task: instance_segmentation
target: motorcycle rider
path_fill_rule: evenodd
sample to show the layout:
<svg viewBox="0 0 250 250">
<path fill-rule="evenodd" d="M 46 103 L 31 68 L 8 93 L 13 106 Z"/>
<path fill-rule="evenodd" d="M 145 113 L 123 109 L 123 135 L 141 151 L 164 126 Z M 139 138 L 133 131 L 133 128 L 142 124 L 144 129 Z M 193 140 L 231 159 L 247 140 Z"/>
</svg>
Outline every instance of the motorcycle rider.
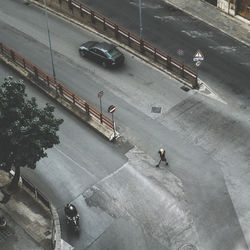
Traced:
<svg viewBox="0 0 250 250">
<path fill-rule="evenodd" d="M 64 209 L 66 217 L 66 222 L 69 223 L 70 223 L 71 220 L 75 217 L 77 220 L 77 224 L 79 220 L 79 215 L 76 208 L 73 204 L 68 203 L 65 207 Z"/>
<path fill-rule="evenodd" d="M 0 213 L 0 228 L 3 228 L 7 226 L 7 222 L 3 215 Z"/>
</svg>

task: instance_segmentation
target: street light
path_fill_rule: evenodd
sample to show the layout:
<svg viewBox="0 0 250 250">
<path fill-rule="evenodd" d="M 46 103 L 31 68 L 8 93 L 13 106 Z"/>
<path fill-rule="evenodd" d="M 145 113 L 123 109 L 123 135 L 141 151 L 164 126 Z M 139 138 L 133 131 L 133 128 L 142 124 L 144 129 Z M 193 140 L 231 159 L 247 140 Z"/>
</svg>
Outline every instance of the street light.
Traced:
<svg viewBox="0 0 250 250">
<path fill-rule="evenodd" d="M 140 36 L 141 39 L 142 35 L 142 29 L 143 31 L 142 22 L 142 18 L 141 14 L 142 10 L 141 12 L 142 7 L 141 4 L 141 0 L 139 0 L 139 22 Z"/>
<path fill-rule="evenodd" d="M 50 51 L 51 59 L 52 67 L 54 82 L 56 86 L 56 77 L 54 65 L 53 56 L 52 48 L 51 43 L 50 33 L 49 26 L 48 15 L 47 11 L 46 0 L 44 0 L 45 11 L 47 26 L 48 35 L 49 43 Z M 57 85 L 56 87 L 56 92 L 57 90 Z"/>
</svg>

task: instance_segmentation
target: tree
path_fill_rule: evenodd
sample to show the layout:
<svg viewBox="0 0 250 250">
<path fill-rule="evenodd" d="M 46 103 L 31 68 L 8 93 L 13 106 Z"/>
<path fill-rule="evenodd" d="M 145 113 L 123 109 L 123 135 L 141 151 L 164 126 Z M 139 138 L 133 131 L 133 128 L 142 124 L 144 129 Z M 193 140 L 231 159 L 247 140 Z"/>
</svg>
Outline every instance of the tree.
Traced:
<svg viewBox="0 0 250 250">
<path fill-rule="evenodd" d="M 63 120 L 54 117 L 54 107 L 47 103 L 43 109 L 39 108 L 34 97 L 27 99 L 25 88 L 23 81 L 16 81 L 11 77 L 6 77 L 0 88 L 0 165 L 5 171 L 10 171 L 12 167 L 15 168 L 15 175 L 9 187 L 11 189 L 17 188 L 20 175 L 20 167 L 28 167 L 34 169 L 37 161 L 44 157 L 47 157 L 45 150 L 60 142 L 57 134 L 56 133 L 59 129 L 59 125 L 62 124 Z"/>
</svg>

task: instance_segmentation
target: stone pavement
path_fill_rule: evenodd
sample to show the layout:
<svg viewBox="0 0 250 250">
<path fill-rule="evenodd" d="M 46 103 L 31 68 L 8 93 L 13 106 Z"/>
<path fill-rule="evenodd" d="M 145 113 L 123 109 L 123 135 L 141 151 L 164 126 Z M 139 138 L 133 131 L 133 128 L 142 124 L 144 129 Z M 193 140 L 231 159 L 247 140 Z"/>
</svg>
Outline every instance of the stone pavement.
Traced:
<svg viewBox="0 0 250 250">
<path fill-rule="evenodd" d="M 167 3 L 173 6 L 206 23 L 218 29 L 228 35 L 240 41 L 250 47 L 250 21 L 247 20 L 238 16 L 234 17 L 222 12 L 221 10 L 210 4 L 204 1 L 200 0 L 163 0 Z"/>
<path fill-rule="evenodd" d="M 5 185 L 10 182 L 9 174 L 1 170 L 0 171 L 0 209 L 4 214 L 8 224 L 7 228 L 0 230 L 0 241 L 1 249 L 6 250 L 18 249 L 23 250 L 37 250 L 44 249 L 48 250 L 52 249 L 51 238 L 51 218 L 50 211 L 32 197 L 30 193 L 22 187 L 17 191 L 11 195 L 9 200 L 7 199 L 7 203 L 3 203 L 4 199 L 6 190 Z"/>
</svg>

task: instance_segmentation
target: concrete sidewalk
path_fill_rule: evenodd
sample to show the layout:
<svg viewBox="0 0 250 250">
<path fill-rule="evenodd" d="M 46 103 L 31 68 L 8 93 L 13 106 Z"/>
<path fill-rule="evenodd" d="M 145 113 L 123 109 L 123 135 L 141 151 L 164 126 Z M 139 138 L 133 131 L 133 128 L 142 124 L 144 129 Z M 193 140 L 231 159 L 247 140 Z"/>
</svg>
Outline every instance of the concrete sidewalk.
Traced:
<svg viewBox="0 0 250 250">
<path fill-rule="evenodd" d="M 190 1 L 182 0 L 162 0 L 167 3 L 200 20 L 208 24 L 230 36 L 243 43 L 248 46 L 250 46 L 250 21 L 247 20 L 238 16 L 234 17 L 222 12 L 221 10 L 214 6 L 204 1 L 200 0 L 188 0 Z"/>
<path fill-rule="evenodd" d="M 34 250 L 39 249 L 44 249 L 48 250 L 52 249 L 51 236 L 52 238 L 51 229 L 51 217 L 49 209 L 46 208 L 31 196 L 31 195 L 28 191 L 21 187 L 20 186 L 19 190 L 10 195 L 9 199 L 10 200 L 6 199 L 6 204 L 3 199 L 6 195 L 6 190 L 5 185 L 11 181 L 9 174 L 1 170 L 0 171 L 0 209 L 5 215 L 7 220 L 8 226 L 6 229 L 0 229 L 0 239 L 1 249 L 7 250 L 16 249 Z"/>
</svg>

